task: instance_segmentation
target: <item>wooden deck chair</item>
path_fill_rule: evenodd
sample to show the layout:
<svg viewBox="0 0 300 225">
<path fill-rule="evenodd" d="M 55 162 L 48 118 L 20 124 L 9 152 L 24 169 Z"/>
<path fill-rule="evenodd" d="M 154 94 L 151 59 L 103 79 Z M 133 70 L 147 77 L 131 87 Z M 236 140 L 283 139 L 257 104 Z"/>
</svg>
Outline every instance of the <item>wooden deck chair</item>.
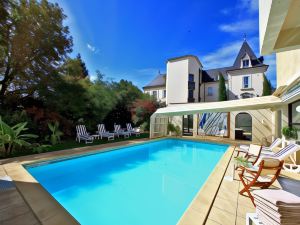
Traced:
<svg viewBox="0 0 300 225">
<path fill-rule="evenodd" d="M 84 140 L 86 144 L 88 143 L 92 143 L 94 139 L 93 136 L 89 135 L 89 134 L 86 129 L 85 125 L 77 125 L 76 128 L 76 141 L 78 141 L 80 143 L 81 140 Z"/>
<path fill-rule="evenodd" d="M 106 131 L 105 126 L 104 124 L 98 124 L 97 126 L 98 130 L 97 132 L 100 136 L 101 139 L 105 138 L 104 137 L 108 139 L 109 140 L 114 140 L 114 138 L 115 134 L 113 133 L 109 133 L 111 132 Z"/>
<path fill-rule="evenodd" d="M 129 132 L 125 132 L 125 131 L 121 129 L 121 125 L 114 125 L 114 132 L 118 137 L 123 136 L 125 138 L 129 138 L 130 134 Z"/>
<path fill-rule="evenodd" d="M 284 161 L 272 158 L 264 158 L 260 163 L 258 167 L 254 166 L 249 168 L 243 167 L 242 171 L 239 174 L 240 179 L 244 187 L 239 193 L 242 195 L 246 192 L 254 205 L 255 207 L 254 199 L 250 191 L 251 188 L 254 187 L 266 188 L 270 187 L 273 183 L 278 177 L 283 166 Z"/>
<path fill-rule="evenodd" d="M 239 154 L 242 153 L 244 158 L 248 161 L 252 163 L 253 166 L 256 163 L 260 156 L 262 150 L 262 146 L 260 145 L 250 144 L 248 151 L 247 151 L 240 149 L 234 150 L 238 153 L 237 154 L 235 158 L 236 158 L 241 155 Z"/>
<path fill-rule="evenodd" d="M 140 132 L 139 132 L 132 128 L 132 127 L 131 123 L 128 123 L 126 124 L 127 128 L 127 132 L 129 132 L 131 136 L 133 134 L 137 136 L 140 136 Z"/>
</svg>

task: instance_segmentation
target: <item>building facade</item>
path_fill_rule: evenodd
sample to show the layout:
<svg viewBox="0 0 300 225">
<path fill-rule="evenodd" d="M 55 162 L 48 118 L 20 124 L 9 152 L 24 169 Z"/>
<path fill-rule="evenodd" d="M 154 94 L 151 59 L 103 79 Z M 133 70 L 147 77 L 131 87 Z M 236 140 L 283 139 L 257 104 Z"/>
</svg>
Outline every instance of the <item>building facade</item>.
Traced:
<svg viewBox="0 0 300 225">
<path fill-rule="evenodd" d="M 161 101 L 165 102 L 168 107 L 177 104 L 208 102 L 217 102 L 219 99 L 219 84 L 220 76 L 224 77 L 228 100 L 232 100 L 262 96 L 264 75 L 268 68 L 263 62 L 263 57 L 258 58 L 253 51 L 246 40 L 242 44 L 240 49 L 232 65 L 228 65 L 228 67 L 217 68 L 205 70 L 197 56 L 189 55 L 168 59 L 166 66 L 166 74 L 160 74 L 144 88 L 144 92 L 149 94 Z M 175 116 L 171 119 L 173 123 L 181 127 L 184 135 L 196 135 L 200 132 L 204 132 L 208 135 L 216 135 L 220 134 L 236 139 L 257 140 L 263 138 L 260 136 L 252 136 L 252 119 L 251 112 L 240 112 L 238 113 L 206 113 L 191 115 Z M 271 130 L 267 133 L 271 134 Z"/>
</svg>

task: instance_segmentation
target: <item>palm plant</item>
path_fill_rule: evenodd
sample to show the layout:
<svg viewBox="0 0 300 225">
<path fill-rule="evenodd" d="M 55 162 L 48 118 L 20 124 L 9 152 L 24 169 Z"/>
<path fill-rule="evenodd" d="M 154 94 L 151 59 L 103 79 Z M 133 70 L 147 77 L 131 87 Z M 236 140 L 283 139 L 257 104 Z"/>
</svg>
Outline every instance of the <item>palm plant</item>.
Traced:
<svg viewBox="0 0 300 225">
<path fill-rule="evenodd" d="M 0 146 L 4 151 L 4 156 L 10 155 L 15 147 L 16 146 L 22 147 L 24 146 L 28 146 L 32 145 L 26 141 L 33 138 L 37 138 L 39 136 L 32 134 L 20 134 L 23 132 L 29 129 L 27 127 L 26 129 L 27 122 L 19 123 L 11 127 L 3 121 L 1 117 L 0 118 Z"/>
<path fill-rule="evenodd" d="M 52 124 L 53 123 L 48 123 L 48 126 L 51 132 L 50 139 L 51 144 L 54 145 L 60 142 L 61 138 L 61 137 L 63 134 L 63 132 L 59 130 L 59 123 L 60 122 L 56 121 Z"/>
</svg>

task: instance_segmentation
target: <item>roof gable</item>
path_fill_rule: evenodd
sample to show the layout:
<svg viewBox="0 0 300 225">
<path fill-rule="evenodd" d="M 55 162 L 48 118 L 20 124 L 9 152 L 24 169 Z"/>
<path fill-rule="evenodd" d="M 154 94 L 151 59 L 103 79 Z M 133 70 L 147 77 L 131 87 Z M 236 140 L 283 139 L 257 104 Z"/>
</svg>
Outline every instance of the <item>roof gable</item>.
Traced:
<svg viewBox="0 0 300 225">
<path fill-rule="evenodd" d="M 243 59 L 246 54 L 250 57 L 251 61 L 257 61 L 258 59 L 253 51 L 249 45 L 246 40 L 245 40 L 242 45 L 240 50 L 234 62 L 233 67 L 239 68 L 241 64 L 240 64 L 242 59 Z"/>
</svg>

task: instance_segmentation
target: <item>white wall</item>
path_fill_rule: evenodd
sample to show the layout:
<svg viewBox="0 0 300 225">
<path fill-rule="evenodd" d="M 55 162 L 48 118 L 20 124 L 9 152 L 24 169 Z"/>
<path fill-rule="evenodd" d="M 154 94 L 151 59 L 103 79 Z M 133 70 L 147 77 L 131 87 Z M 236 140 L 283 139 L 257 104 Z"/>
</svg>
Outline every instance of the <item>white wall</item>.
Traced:
<svg viewBox="0 0 300 225">
<path fill-rule="evenodd" d="M 263 88 L 263 73 L 259 72 L 260 73 L 254 73 L 250 74 L 245 72 L 243 74 L 241 70 L 240 74 L 238 74 L 228 73 L 229 96 L 229 100 L 232 100 L 241 98 L 241 94 L 246 92 L 254 94 L 254 97 L 258 96 L 262 96 Z M 249 88 L 245 89 L 243 87 L 243 77 L 245 76 L 250 76 L 250 82 L 251 86 Z"/>
<path fill-rule="evenodd" d="M 206 83 L 203 83 L 201 86 L 200 95 L 202 103 L 203 102 L 213 102 L 218 101 L 218 94 L 219 82 L 210 82 Z M 209 87 L 213 89 L 213 95 L 211 96 L 208 95 L 208 89 Z"/>
<path fill-rule="evenodd" d="M 277 87 L 290 84 L 295 79 L 300 76 L 300 48 L 296 50 L 281 52 L 276 54 L 277 77 Z"/>
<path fill-rule="evenodd" d="M 188 74 L 189 70 L 188 67 L 189 63 L 188 59 L 182 59 L 184 60 L 177 61 L 167 62 L 167 75 L 166 80 L 167 98 L 166 102 L 167 104 L 174 103 L 186 103 L 188 99 Z"/>
<path fill-rule="evenodd" d="M 157 100 L 163 102 L 167 101 L 166 100 L 166 98 L 164 96 L 164 90 L 166 90 L 166 88 L 164 87 L 154 87 L 152 88 L 148 88 L 144 90 L 144 93 L 148 94 L 152 96 L 153 96 L 153 91 L 157 91 Z"/>
</svg>

